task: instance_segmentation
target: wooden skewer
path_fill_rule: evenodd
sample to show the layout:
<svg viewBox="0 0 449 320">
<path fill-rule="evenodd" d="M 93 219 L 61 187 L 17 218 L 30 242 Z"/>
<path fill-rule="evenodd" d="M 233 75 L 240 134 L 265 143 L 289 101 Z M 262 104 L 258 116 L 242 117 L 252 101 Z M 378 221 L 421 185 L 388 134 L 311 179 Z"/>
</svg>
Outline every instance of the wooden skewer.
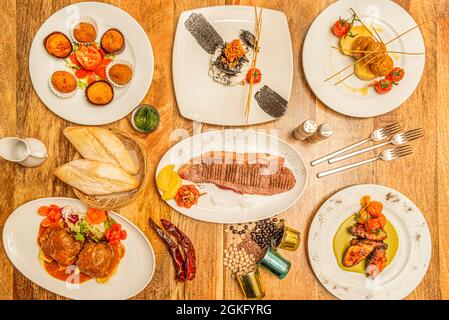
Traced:
<svg viewBox="0 0 449 320">
<path fill-rule="evenodd" d="M 335 83 L 334 85 L 338 85 L 339 84 L 353 75 L 354 75 L 355 72 L 352 72 L 352 73 Z M 376 55 L 371 59 L 361 66 L 362 68 L 367 65 L 371 63 L 377 56 L 378 58 L 378 54 Z"/>
<path fill-rule="evenodd" d="M 256 31 L 254 49 L 255 51 L 251 67 L 252 70 L 254 70 L 256 66 L 257 59 L 259 48 L 259 41 L 261 29 L 261 26 L 262 16 L 261 16 L 263 8 L 261 9 L 260 14 L 257 13 L 257 9 L 255 6 L 256 20 Z M 245 112 L 246 122 L 247 123 L 250 108 L 252 92 L 253 81 L 254 79 L 253 74 L 251 74 L 250 79 L 250 85 L 247 103 Z"/>
<path fill-rule="evenodd" d="M 385 44 L 386 45 L 387 45 L 401 37 L 407 33 L 427 23 L 429 21 L 425 21 L 425 22 L 418 24 L 415 26 L 409 29 L 392 39 Z"/>
<path fill-rule="evenodd" d="M 366 57 L 361 57 L 361 58 L 357 60 L 340 70 L 331 76 L 325 79 L 323 82 L 326 82 L 331 79 L 338 75 L 342 72 L 349 68 L 350 67 L 354 65 Z M 370 55 L 375 52 L 371 52 L 373 53 L 367 54 Z"/>
<path fill-rule="evenodd" d="M 263 8 L 261 8 L 260 13 L 259 15 L 257 12 L 257 7 L 255 7 L 256 19 L 256 37 L 254 47 L 254 51 L 255 51 L 253 59 L 251 68 L 250 85 L 248 94 L 246 107 L 245 112 L 245 124 L 247 124 L 250 110 L 252 94 L 253 83 L 254 79 L 254 72 L 256 65 L 258 55 L 259 47 L 259 42 L 262 24 L 262 16 Z"/>
<path fill-rule="evenodd" d="M 375 51 L 363 50 L 344 49 L 338 47 L 332 46 L 330 47 L 337 50 L 338 50 L 342 52 L 347 52 L 347 51 L 351 52 L 360 53 L 370 53 Z M 419 53 L 410 52 L 396 51 L 391 51 L 387 50 L 386 53 L 407 54 L 405 55 L 420 55 L 424 54 L 423 52 Z"/>
<path fill-rule="evenodd" d="M 326 82 L 331 79 L 338 75 L 342 72 L 349 68 L 368 56 L 372 55 L 375 52 L 373 51 L 371 52 L 345 67 L 333 75 L 324 80 L 323 82 Z M 385 46 L 396 40 L 404 35 L 409 32 L 428 22 L 429 21 L 425 21 L 425 22 L 418 24 L 415 26 L 405 31 L 399 35 L 392 39 L 386 43 L 384 43 Z M 372 36 L 375 39 L 377 39 L 372 33 L 366 26 L 354 10 L 351 8 L 355 16 L 368 31 Z M 409 53 L 397 51 L 386 51 L 390 53 L 409 54 L 413 54 L 417 55 L 420 54 L 424 54 L 422 53 Z M 352 73 L 336 83 L 333 85 L 337 85 L 354 74 L 354 72 L 352 72 Z M 364 66 L 372 61 L 377 55 L 363 65 Z M 346 51 L 357 52 L 354 50 L 345 50 L 338 48 L 339 50 Z M 375 33 L 377 34 L 376 30 L 374 29 Z M 383 43 L 381 39 L 380 41 Z"/>
<path fill-rule="evenodd" d="M 251 75 L 250 80 L 250 85 L 248 94 L 247 98 L 247 102 L 245 106 L 245 110 L 244 114 L 245 118 L 245 124 L 247 124 L 248 119 L 249 105 L 251 102 L 252 88 L 253 78 Z M 254 6 L 255 16 L 255 38 L 254 47 L 255 53 L 256 55 L 257 49 L 257 38 L 259 31 L 259 14 L 256 6 Z M 251 64 L 251 70 L 255 64 L 255 56 L 254 54 Z"/>
<path fill-rule="evenodd" d="M 382 41 L 379 36 L 379 38 L 378 40 L 366 25 L 365 25 L 363 21 L 358 15 L 353 8 L 350 8 L 350 9 L 358 20 L 359 20 L 363 27 L 365 27 L 365 28 L 371 35 L 375 40 L 382 42 Z"/>
<path fill-rule="evenodd" d="M 376 29 L 372 26 L 371 26 L 374 31 L 378 37 L 381 43 L 385 45 L 382 39 Z"/>
</svg>

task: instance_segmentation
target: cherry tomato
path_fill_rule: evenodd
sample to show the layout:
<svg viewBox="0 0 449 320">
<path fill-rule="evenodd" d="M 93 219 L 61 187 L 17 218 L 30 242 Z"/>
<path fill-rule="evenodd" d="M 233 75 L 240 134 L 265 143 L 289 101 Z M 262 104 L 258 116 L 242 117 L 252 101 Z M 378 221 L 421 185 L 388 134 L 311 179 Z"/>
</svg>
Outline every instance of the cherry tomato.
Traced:
<svg viewBox="0 0 449 320">
<path fill-rule="evenodd" d="M 387 79 L 383 79 L 379 81 L 375 81 L 375 82 L 371 84 L 375 89 L 377 93 L 381 94 L 385 94 L 391 91 L 393 83 L 389 80 Z"/>
<path fill-rule="evenodd" d="M 69 57 L 71 62 L 76 65 L 81 67 L 81 65 L 76 58 L 76 54 L 75 53 L 71 53 Z"/>
<path fill-rule="evenodd" d="M 101 54 L 98 49 L 94 46 L 90 46 L 80 45 L 76 52 L 76 58 L 83 68 L 89 71 L 95 70 L 101 63 L 102 62 L 102 58 Z"/>
<path fill-rule="evenodd" d="M 121 229 L 121 225 L 119 224 L 113 224 L 107 231 L 105 235 L 106 238 L 110 244 L 115 245 L 121 244 L 120 243 L 120 241 L 126 239 L 127 235 L 126 231 Z"/>
<path fill-rule="evenodd" d="M 95 69 L 96 76 L 97 74 L 100 78 L 105 79 L 106 79 L 106 67 L 103 65 L 101 65 L 99 66 Z"/>
<path fill-rule="evenodd" d="M 75 74 L 76 78 L 80 79 L 84 79 L 88 74 L 88 71 L 84 69 L 80 69 L 75 72 Z"/>
<path fill-rule="evenodd" d="M 96 81 L 96 73 L 92 71 L 93 72 L 89 72 L 87 76 L 88 76 L 87 82 L 89 83 L 87 84 L 90 84 Z"/>
<path fill-rule="evenodd" d="M 260 83 L 262 79 L 262 75 L 261 71 L 257 68 L 251 68 L 247 73 L 246 77 L 246 81 L 249 83 L 251 83 L 251 72 L 253 75 L 253 84 L 255 84 Z"/>
<path fill-rule="evenodd" d="M 112 62 L 112 59 L 103 59 L 101 65 L 107 67 L 105 66 L 109 66 L 107 65 Z"/>
<path fill-rule="evenodd" d="M 395 67 L 386 77 L 386 79 L 390 80 L 391 82 L 396 83 L 402 80 L 405 74 L 405 73 L 404 69 L 397 67 Z"/>
<path fill-rule="evenodd" d="M 347 20 L 343 19 L 340 18 L 340 19 L 336 21 L 332 28 L 332 31 L 336 36 L 341 38 L 347 34 L 351 26 L 351 25 Z"/>
<path fill-rule="evenodd" d="M 104 51 L 100 48 L 98 48 L 98 52 L 99 51 L 101 55 L 101 59 L 104 60 L 105 55 Z"/>
</svg>

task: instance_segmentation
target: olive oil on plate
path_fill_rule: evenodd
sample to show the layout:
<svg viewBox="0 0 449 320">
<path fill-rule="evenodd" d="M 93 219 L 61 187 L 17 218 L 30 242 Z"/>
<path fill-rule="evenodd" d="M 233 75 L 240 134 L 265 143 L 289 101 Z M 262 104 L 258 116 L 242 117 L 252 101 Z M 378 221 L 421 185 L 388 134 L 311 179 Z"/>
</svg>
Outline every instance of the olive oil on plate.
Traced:
<svg viewBox="0 0 449 320">
<path fill-rule="evenodd" d="M 356 223 L 353 215 L 351 215 L 340 225 L 333 239 L 333 249 L 335 257 L 337 261 L 338 266 L 342 269 L 346 271 L 359 273 L 364 274 L 366 269 L 367 259 L 352 267 L 345 267 L 342 262 L 343 257 L 346 250 L 350 245 L 350 240 L 354 238 L 347 229 Z M 394 227 L 387 218 L 387 223 L 384 228 L 387 233 L 387 237 L 384 241 L 388 246 L 386 251 L 387 259 L 387 265 L 392 262 L 397 252 L 399 245 L 399 240 L 398 235 Z"/>
</svg>

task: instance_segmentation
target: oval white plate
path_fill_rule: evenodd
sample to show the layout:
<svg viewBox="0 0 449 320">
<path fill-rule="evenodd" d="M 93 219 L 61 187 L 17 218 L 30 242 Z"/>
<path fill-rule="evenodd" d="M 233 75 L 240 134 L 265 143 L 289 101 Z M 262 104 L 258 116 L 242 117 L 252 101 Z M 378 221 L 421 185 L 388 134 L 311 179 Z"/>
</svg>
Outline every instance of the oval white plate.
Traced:
<svg viewBox="0 0 449 320">
<path fill-rule="evenodd" d="M 332 26 L 339 17 L 346 18 L 352 17 L 348 9 L 353 8 L 361 17 L 365 24 L 379 27 L 383 30 L 379 33 L 385 43 L 396 36 L 416 25 L 415 21 L 402 7 L 390 0 L 340 0 L 323 10 L 310 26 L 304 42 L 302 59 L 304 72 L 309 85 L 317 97 L 330 108 L 342 114 L 355 117 L 372 117 L 387 113 L 398 107 L 409 98 L 418 85 L 423 72 L 425 61 L 425 55 L 395 55 L 394 65 L 405 69 L 405 78 L 386 95 L 378 95 L 373 88 L 369 88 L 369 94 L 365 96 L 352 92 L 344 83 L 357 88 L 365 86 L 370 82 L 358 80 L 354 75 L 337 86 L 333 84 L 353 71 L 352 66 L 340 75 L 326 82 L 322 81 L 356 60 L 351 57 L 345 56 L 330 46 L 339 46 L 339 38 L 335 37 L 331 31 Z M 390 44 L 386 47 L 392 51 L 425 52 L 423 37 L 419 29 L 415 29 Z"/>
<path fill-rule="evenodd" d="M 76 287 L 54 278 L 48 274 L 38 260 L 39 248 L 37 240 L 39 227 L 42 217 L 37 214 L 37 210 L 41 206 L 53 204 L 60 206 L 70 205 L 87 211 L 87 207 L 78 199 L 54 197 L 56 198 L 44 198 L 28 202 L 16 209 L 8 218 L 3 228 L 3 243 L 6 253 L 13 264 L 24 276 L 45 289 L 65 297 L 73 299 L 126 299 L 134 296 L 143 290 L 151 280 L 155 269 L 155 257 L 151 244 L 141 231 L 131 222 L 125 218 L 113 212 L 109 212 L 110 216 L 118 222 L 127 232 L 127 239 L 123 241 L 125 248 L 125 255 L 121 261 L 115 275 L 106 284 L 100 284 L 93 280 L 83 283 Z"/>
<path fill-rule="evenodd" d="M 131 112 L 144 98 L 150 86 L 153 77 L 154 59 L 151 44 L 145 32 L 138 22 L 128 14 L 120 9 L 111 5 L 95 2 L 85 2 L 68 6 L 56 12 L 45 21 L 36 34 L 32 43 L 29 58 L 29 70 L 32 84 L 43 103 L 52 111 L 63 119 L 82 125 L 101 125 L 110 123 L 122 118 Z M 60 31 L 69 36 L 70 26 L 79 16 L 90 16 L 97 20 L 99 28 L 98 40 L 108 28 L 117 28 L 125 35 L 125 50 L 115 57 L 130 61 L 134 67 L 133 79 L 129 86 L 120 89 L 114 88 L 115 98 L 109 105 L 102 107 L 94 107 L 86 101 L 84 90 L 78 89 L 73 97 L 65 99 L 58 98 L 50 90 L 48 85 L 52 72 L 58 69 L 65 70 L 65 61 L 51 56 L 46 52 L 43 43 L 44 38 L 53 31 Z"/>
<path fill-rule="evenodd" d="M 178 206 L 175 200 L 166 201 L 172 208 L 187 216 L 200 220 L 217 223 L 240 223 L 259 220 L 267 218 L 286 210 L 296 202 L 303 193 L 307 184 L 307 173 L 305 164 L 302 158 L 292 147 L 282 140 L 274 136 L 252 130 L 224 130 L 222 131 L 212 131 L 196 135 L 181 141 L 172 147 L 161 159 L 156 170 L 156 175 L 165 165 L 174 164 L 176 170 L 193 158 L 198 156 L 205 152 L 222 150 L 231 152 L 250 153 L 256 152 L 282 156 L 285 160 L 285 166 L 292 170 L 296 179 L 296 183 L 293 189 L 283 193 L 271 196 L 249 195 L 242 195 L 232 191 L 221 189 L 212 184 L 200 184 L 205 187 L 199 191 L 208 193 L 200 198 L 198 204 L 189 209 Z M 244 200 L 251 204 L 251 208 L 243 208 L 240 204 Z M 192 184 L 192 182 L 185 180 L 182 184 Z"/>
<path fill-rule="evenodd" d="M 240 30 L 245 29 L 255 33 L 255 16 L 254 7 L 248 6 L 232 5 L 234 6 L 218 6 L 203 8 L 182 12 L 179 18 L 174 42 L 173 55 L 173 80 L 176 97 L 180 112 L 183 117 L 200 122 L 219 125 L 234 126 L 245 125 L 244 113 L 249 87 L 238 85 L 231 87 L 224 86 L 214 81 L 208 74 L 212 56 L 202 49 L 192 35 L 185 27 L 184 23 L 193 12 L 201 13 L 216 30 L 224 40 L 228 42 L 239 37 Z M 257 66 L 263 74 L 262 82 L 254 86 L 250 113 L 248 119 L 248 125 L 276 120 L 262 110 L 253 96 L 263 85 L 267 85 L 288 101 L 290 97 L 293 77 L 293 57 L 291 40 L 287 18 L 283 12 L 263 8 L 263 26 L 260 37 L 260 51 L 257 62 Z"/>
<path fill-rule="evenodd" d="M 352 186 L 334 194 L 320 207 L 311 224 L 308 237 L 308 249 L 310 262 L 315 274 L 324 287 L 336 297 L 342 299 L 402 299 L 408 296 L 419 284 L 427 271 L 431 256 L 431 239 L 429 230 L 424 217 L 414 203 L 402 194 L 390 188 L 384 186 L 367 184 Z M 383 212 L 396 229 L 399 239 L 399 247 L 396 255 L 393 260 L 377 278 L 372 280 L 362 274 L 345 271 L 338 266 L 333 250 L 333 238 L 341 223 L 360 208 L 359 199 L 365 195 L 370 195 L 373 200 L 381 201 L 384 207 Z"/>
</svg>

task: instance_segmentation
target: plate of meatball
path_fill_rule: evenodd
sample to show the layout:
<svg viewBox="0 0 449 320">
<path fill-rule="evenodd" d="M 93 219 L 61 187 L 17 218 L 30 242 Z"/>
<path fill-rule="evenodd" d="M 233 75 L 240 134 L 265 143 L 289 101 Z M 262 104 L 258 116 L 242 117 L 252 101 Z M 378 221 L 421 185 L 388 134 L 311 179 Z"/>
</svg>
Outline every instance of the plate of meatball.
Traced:
<svg viewBox="0 0 449 320">
<path fill-rule="evenodd" d="M 3 241 L 7 255 L 16 268 L 26 277 L 43 288 L 62 296 L 73 299 L 127 299 L 136 295 L 146 287 L 151 280 L 155 269 L 155 257 L 151 244 L 142 232 L 130 221 L 114 212 L 88 208 L 80 200 L 69 198 L 45 198 L 29 202 L 16 209 L 7 220 L 3 232 Z"/>
<path fill-rule="evenodd" d="M 375 1 L 341 0 L 324 9 L 310 26 L 304 41 L 302 59 L 305 77 L 311 89 L 320 101 L 335 111 L 348 116 L 364 118 L 377 116 L 390 112 L 405 102 L 413 93 L 419 84 L 425 66 L 425 46 L 419 26 L 406 10 L 392 1 L 386 0 Z"/>
<path fill-rule="evenodd" d="M 110 123 L 125 117 L 143 100 L 151 84 L 154 67 L 154 59 L 151 44 L 145 32 L 136 20 L 125 12 L 111 5 L 95 2 L 85 2 L 71 5 L 60 10 L 48 18 L 36 33 L 30 50 L 29 61 L 29 71 L 33 86 L 41 101 L 52 111 L 66 120 L 83 125 L 101 125 Z"/>
</svg>

